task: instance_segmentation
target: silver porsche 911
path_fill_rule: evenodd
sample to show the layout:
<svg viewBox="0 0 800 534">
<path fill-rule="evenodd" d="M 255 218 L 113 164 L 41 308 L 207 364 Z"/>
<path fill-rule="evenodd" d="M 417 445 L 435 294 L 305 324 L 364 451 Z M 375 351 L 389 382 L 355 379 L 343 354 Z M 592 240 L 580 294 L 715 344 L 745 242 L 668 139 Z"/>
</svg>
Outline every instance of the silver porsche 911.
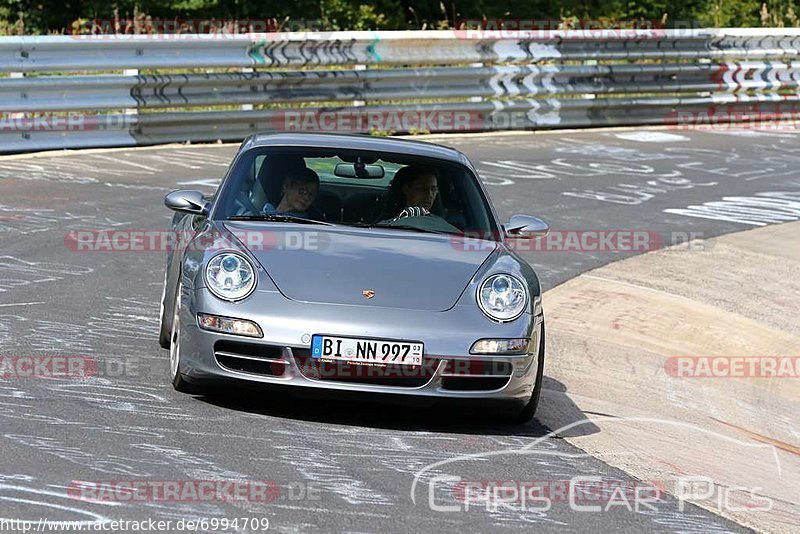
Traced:
<svg viewBox="0 0 800 534">
<path fill-rule="evenodd" d="M 513 251 L 512 240 L 539 238 L 548 232 L 547 224 L 533 216 L 515 215 L 502 227 L 472 164 L 457 150 L 423 142 L 365 136 L 318 134 L 253 135 L 243 142 L 213 199 L 194 191 L 175 191 L 166 196 L 165 204 L 175 211 L 172 230 L 178 237 L 167 258 L 159 341 L 169 352 L 171 384 L 180 392 L 204 394 L 220 384 L 259 385 L 355 391 L 362 395 L 401 395 L 496 404 L 505 420 L 524 422 L 534 415 L 541 389 L 544 363 L 544 323 L 539 280 L 533 269 Z"/>
</svg>

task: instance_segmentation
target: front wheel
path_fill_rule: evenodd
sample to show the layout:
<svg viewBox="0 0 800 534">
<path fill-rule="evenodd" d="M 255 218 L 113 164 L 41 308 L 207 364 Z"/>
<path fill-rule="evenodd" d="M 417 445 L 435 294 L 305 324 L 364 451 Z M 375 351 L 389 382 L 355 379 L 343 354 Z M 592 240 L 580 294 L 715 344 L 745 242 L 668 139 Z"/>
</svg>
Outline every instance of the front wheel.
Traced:
<svg viewBox="0 0 800 534">
<path fill-rule="evenodd" d="M 165 275 L 162 293 L 160 309 L 159 340 L 159 345 L 165 349 L 170 349 L 171 344 L 172 326 L 167 319 L 174 316 L 170 313 L 174 310 L 169 309 L 167 303 L 167 289 L 168 277 L 165 271 Z"/>
<path fill-rule="evenodd" d="M 182 283 L 179 283 L 174 301 L 172 319 L 172 325 L 169 348 L 170 352 L 169 359 L 169 376 L 174 389 L 182 393 L 197 394 L 204 393 L 200 389 L 195 386 L 191 385 L 186 381 L 181 372 L 181 349 L 180 345 L 181 331 L 180 315 L 181 307 Z"/>
<path fill-rule="evenodd" d="M 536 412 L 540 398 L 543 380 L 543 376 L 545 353 L 545 326 L 543 320 L 542 324 L 541 335 L 537 357 L 538 368 L 533 391 L 529 400 L 518 412 L 509 418 L 509 422 L 515 424 L 525 424 L 532 420 Z"/>
</svg>

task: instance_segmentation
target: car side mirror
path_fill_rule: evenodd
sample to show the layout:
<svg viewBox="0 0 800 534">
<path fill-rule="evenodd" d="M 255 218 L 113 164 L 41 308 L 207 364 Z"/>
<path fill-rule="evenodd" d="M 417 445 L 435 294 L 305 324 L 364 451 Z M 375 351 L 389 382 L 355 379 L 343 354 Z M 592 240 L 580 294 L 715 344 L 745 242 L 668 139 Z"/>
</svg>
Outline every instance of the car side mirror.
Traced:
<svg viewBox="0 0 800 534">
<path fill-rule="evenodd" d="M 166 206 L 172 210 L 182 212 L 200 215 L 207 215 L 208 211 L 208 205 L 201 192 L 192 190 L 178 190 L 167 194 L 164 201 Z"/>
<path fill-rule="evenodd" d="M 504 227 L 504 230 L 507 237 L 522 239 L 532 239 L 544 237 L 549 233 L 549 225 L 540 218 L 526 215 L 513 215 Z"/>
</svg>

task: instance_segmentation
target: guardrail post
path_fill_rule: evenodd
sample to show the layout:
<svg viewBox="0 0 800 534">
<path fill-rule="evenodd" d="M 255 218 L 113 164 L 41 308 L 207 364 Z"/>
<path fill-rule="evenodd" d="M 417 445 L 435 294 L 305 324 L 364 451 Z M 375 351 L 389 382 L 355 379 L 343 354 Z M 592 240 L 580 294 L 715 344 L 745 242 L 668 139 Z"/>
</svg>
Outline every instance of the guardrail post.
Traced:
<svg viewBox="0 0 800 534">
<path fill-rule="evenodd" d="M 240 109 L 244 111 L 252 111 L 254 108 L 253 104 L 242 104 Z M 251 67 L 245 67 L 241 69 L 242 74 L 243 73 L 253 73 L 254 69 Z"/>
<path fill-rule="evenodd" d="M 123 76 L 139 76 L 139 69 L 123 69 Z M 138 115 L 138 108 L 127 108 L 123 111 L 125 115 Z"/>
<path fill-rule="evenodd" d="M 363 64 L 357 64 L 353 66 L 353 70 L 356 71 L 364 71 L 367 69 L 367 65 Z M 366 102 L 362 100 L 354 100 L 351 104 L 355 107 L 365 106 Z"/>
<path fill-rule="evenodd" d="M 474 97 L 469 97 L 469 102 L 482 102 L 486 99 L 480 96 L 472 96 Z M 482 62 L 474 62 L 476 63 L 471 63 L 470 62 L 469 67 L 478 68 L 484 67 L 486 65 Z"/>
<path fill-rule="evenodd" d="M 596 99 L 597 97 L 598 96 L 594 93 L 586 93 L 581 95 L 583 99 Z M 594 66 L 598 65 L 598 61 L 595 59 L 591 59 L 593 60 L 587 60 L 583 63 L 588 66 Z"/>
<path fill-rule="evenodd" d="M 8 114 L 9 117 L 13 119 L 23 118 L 26 114 L 20 110 L 15 112 Z M 25 78 L 25 72 L 9 72 L 9 78 Z M 23 132 L 22 136 L 25 138 L 29 138 L 30 137 L 27 132 Z"/>
</svg>

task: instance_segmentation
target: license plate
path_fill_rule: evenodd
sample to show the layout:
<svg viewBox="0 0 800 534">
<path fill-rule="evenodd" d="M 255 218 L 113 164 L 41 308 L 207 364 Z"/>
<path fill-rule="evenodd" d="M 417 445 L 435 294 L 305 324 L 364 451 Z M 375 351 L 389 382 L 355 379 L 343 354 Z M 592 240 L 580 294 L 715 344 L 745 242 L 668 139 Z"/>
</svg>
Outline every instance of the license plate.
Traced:
<svg viewBox="0 0 800 534">
<path fill-rule="evenodd" d="M 342 361 L 353 363 L 410 365 L 417 366 L 422 364 L 423 343 L 335 337 L 331 336 L 315 335 L 312 338 L 311 357 L 320 359 Z"/>
</svg>

